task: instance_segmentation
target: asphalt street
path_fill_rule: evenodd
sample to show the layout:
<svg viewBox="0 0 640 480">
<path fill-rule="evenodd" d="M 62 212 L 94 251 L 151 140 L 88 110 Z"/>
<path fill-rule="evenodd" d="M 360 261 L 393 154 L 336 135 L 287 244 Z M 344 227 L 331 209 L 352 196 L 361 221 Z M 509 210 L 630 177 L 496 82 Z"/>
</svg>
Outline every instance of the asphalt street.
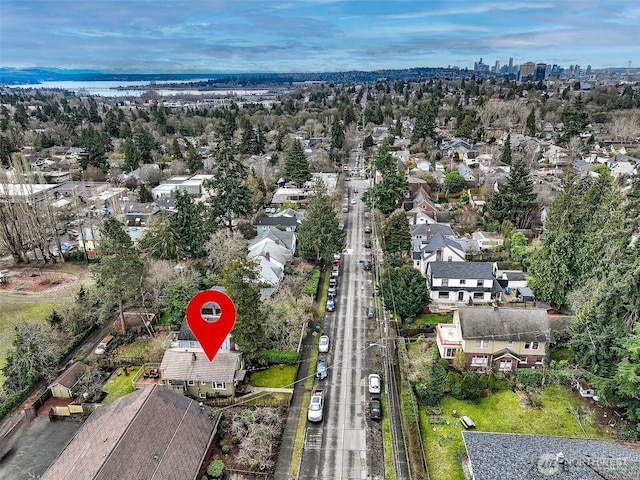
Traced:
<svg viewBox="0 0 640 480">
<path fill-rule="evenodd" d="M 325 355 L 329 365 L 328 379 L 317 381 L 317 388 L 322 388 L 326 399 L 323 421 L 317 424 L 307 423 L 304 441 L 304 448 L 299 478 L 324 480 L 351 479 L 384 479 L 384 470 L 381 424 L 368 418 L 368 400 L 367 377 L 369 373 L 382 373 L 382 366 L 377 349 L 369 344 L 375 340 L 378 330 L 376 319 L 367 319 L 366 308 L 373 305 L 373 289 L 371 272 L 363 270 L 363 261 L 371 258 L 371 251 L 363 246 L 369 235 L 364 235 L 365 207 L 360 198 L 369 184 L 364 180 L 353 180 L 347 183 L 351 198 L 356 199 L 355 204 L 350 204 L 346 222 L 346 248 L 342 255 L 338 285 L 337 307 L 335 312 L 327 313 L 324 322 L 324 332 L 331 338 L 331 350 Z"/>
</svg>

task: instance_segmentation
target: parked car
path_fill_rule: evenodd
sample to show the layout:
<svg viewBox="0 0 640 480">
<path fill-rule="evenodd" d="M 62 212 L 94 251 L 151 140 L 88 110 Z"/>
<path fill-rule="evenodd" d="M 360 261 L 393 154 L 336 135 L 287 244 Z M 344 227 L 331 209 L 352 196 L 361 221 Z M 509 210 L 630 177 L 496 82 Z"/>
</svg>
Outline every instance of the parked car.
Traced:
<svg viewBox="0 0 640 480">
<path fill-rule="evenodd" d="M 329 286 L 337 287 L 337 277 L 331 277 L 329 281 Z"/>
<path fill-rule="evenodd" d="M 370 261 L 364 261 L 363 264 L 363 269 L 366 270 L 371 270 L 372 268 L 372 262 Z"/>
<path fill-rule="evenodd" d="M 330 343 L 329 337 L 327 335 L 323 335 L 320 337 L 319 344 L 319 352 L 322 353 L 326 353 L 329 351 Z"/>
<path fill-rule="evenodd" d="M 351 202 L 349 202 L 353 205 L 357 204 L 356 203 L 356 200 L 355 199 L 351 199 Z"/>
<path fill-rule="evenodd" d="M 334 253 L 333 258 L 335 259 L 333 260 L 338 260 L 338 262 L 341 258 L 341 253 Z"/>
<path fill-rule="evenodd" d="M 326 309 L 328 312 L 332 312 L 335 311 L 336 305 L 333 296 L 329 296 L 327 299 L 326 305 Z"/>
<path fill-rule="evenodd" d="M 367 248 L 371 248 L 372 246 L 372 245 L 370 240 L 366 240 L 364 244 L 364 247 Z"/>
<path fill-rule="evenodd" d="M 76 245 L 72 244 L 68 242 L 63 242 L 61 245 L 61 249 L 62 253 L 66 253 L 76 248 Z"/>
<path fill-rule="evenodd" d="M 319 359 L 317 363 L 316 373 L 316 377 L 320 380 L 326 379 L 328 374 L 327 369 L 327 364 L 326 360 L 322 359 Z"/>
<path fill-rule="evenodd" d="M 339 275 L 339 268 L 333 267 L 331 273 L 331 277 L 338 277 Z"/>
<path fill-rule="evenodd" d="M 114 340 L 114 336 L 110 335 L 106 335 L 97 346 L 95 350 L 95 354 L 99 355 L 103 355 L 109 347 L 113 341 Z"/>
<path fill-rule="evenodd" d="M 371 226 L 367 224 L 364 227 L 364 233 L 371 233 Z"/>
<path fill-rule="evenodd" d="M 335 297 L 337 293 L 337 287 L 333 286 L 330 286 L 328 289 L 328 295 Z"/>
<path fill-rule="evenodd" d="M 367 308 L 367 317 L 370 318 L 374 318 L 375 316 L 375 308 L 371 306 Z"/>
<path fill-rule="evenodd" d="M 377 374 L 370 374 L 368 377 L 368 387 L 369 393 L 375 394 L 379 394 L 381 391 L 381 385 L 380 376 Z"/>
<path fill-rule="evenodd" d="M 381 401 L 379 397 L 371 397 L 369 404 L 369 410 L 370 418 L 374 420 L 380 420 L 382 417 L 382 412 Z"/>
</svg>

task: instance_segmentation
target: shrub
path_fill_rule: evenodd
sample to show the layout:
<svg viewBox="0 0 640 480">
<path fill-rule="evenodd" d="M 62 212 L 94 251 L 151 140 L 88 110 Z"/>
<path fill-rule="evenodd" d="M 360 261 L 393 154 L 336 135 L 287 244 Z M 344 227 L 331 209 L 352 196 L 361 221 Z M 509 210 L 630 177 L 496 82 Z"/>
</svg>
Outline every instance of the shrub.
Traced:
<svg viewBox="0 0 640 480">
<path fill-rule="evenodd" d="M 293 350 L 283 350 L 271 349 L 269 350 L 262 350 L 260 356 L 259 361 L 264 364 L 297 364 L 300 358 L 300 353 Z"/>
<path fill-rule="evenodd" d="M 206 471 L 208 476 L 213 479 L 217 479 L 221 478 L 224 474 L 225 466 L 222 460 L 216 459 L 209 464 Z"/>
<path fill-rule="evenodd" d="M 482 377 L 475 372 L 468 372 L 463 378 L 461 384 L 461 392 L 464 399 L 470 401 L 478 401 L 483 395 L 483 391 L 486 386 L 486 377 Z"/>
<path fill-rule="evenodd" d="M 6 398 L 0 405 L 0 420 L 15 410 L 27 396 L 29 391 L 30 391 L 30 387 L 25 388 L 25 389 L 17 391 Z"/>
<path fill-rule="evenodd" d="M 542 371 L 537 369 L 517 369 L 516 372 L 517 382 L 525 387 L 532 387 L 536 388 L 542 386 Z"/>
<path fill-rule="evenodd" d="M 320 268 L 316 267 L 313 271 L 311 278 L 307 281 L 303 288 L 301 294 L 315 297 L 317 292 L 321 274 Z"/>
</svg>

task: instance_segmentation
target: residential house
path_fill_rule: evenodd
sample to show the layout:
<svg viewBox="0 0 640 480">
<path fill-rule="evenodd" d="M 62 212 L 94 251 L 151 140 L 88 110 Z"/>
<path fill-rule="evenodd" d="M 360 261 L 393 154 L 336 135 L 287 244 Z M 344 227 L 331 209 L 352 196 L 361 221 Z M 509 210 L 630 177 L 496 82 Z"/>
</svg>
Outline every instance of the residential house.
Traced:
<svg viewBox="0 0 640 480">
<path fill-rule="evenodd" d="M 498 479 L 521 480 L 566 480 L 570 479 L 591 480 L 629 480 L 638 478 L 638 471 L 640 467 L 640 443 L 605 439 L 597 439 L 558 437 L 539 435 L 462 431 L 469 471 L 471 480 L 493 480 Z"/>
<path fill-rule="evenodd" d="M 195 348 L 170 348 L 165 351 L 160 367 L 161 375 L 166 387 L 171 391 L 199 399 L 204 399 L 234 395 L 238 382 L 244 379 L 245 372 L 242 352 L 220 349 L 211 362 L 207 357 L 203 349 Z"/>
<path fill-rule="evenodd" d="M 472 238 L 477 241 L 478 245 L 481 250 L 492 250 L 500 248 L 504 245 L 504 238 L 499 233 L 493 232 L 477 231 L 472 233 Z"/>
<path fill-rule="evenodd" d="M 262 243 L 273 242 L 287 248 L 294 255 L 297 245 L 296 236 L 294 232 L 285 232 L 278 229 L 270 229 L 257 236 L 249 242 L 248 249 L 251 250 L 260 246 Z"/>
<path fill-rule="evenodd" d="M 41 477 L 42 480 L 76 479 L 91 480 L 111 480 L 116 479 L 139 480 L 198 480 L 201 467 L 210 450 L 220 419 L 220 413 L 196 401 L 170 391 L 158 384 L 137 390 L 108 404 L 99 406 L 87 419 L 70 442 Z"/>
<path fill-rule="evenodd" d="M 462 163 L 462 164 L 458 165 L 457 170 L 461 176 L 465 179 L 465 182 L 469 182 L 471 183 L 476 181 L 476 177 L 470 167 L 469 168 L 466 164 Z"/>
<path fill-rule="evenodd" d="M 426 278 L 431 300 L 434 304 L 454 304 L 487 303 L 502 291 L 493 276 L 491 264 L 487 262 L 462 262 L 436 261 L 427 263 Z"/>
<path fill-rule="evenodd" d="M 84 362 L 76 362 L 68 368 L 49 386 L 52 396 L 56 398 L 69 399 L 75 398 L 81 392 L 76 389 L 81 378 L 87 372 L 89 368 Z"/>
<path fill-rule="evenodd" d="M 129 204 L 124 207 L 125 221 L 127 227 L 139 227 L 148 225 L 151 217 L 159 212 L 161 208 L 156 202 L 140 203 L 135 202 Z"/>
<path fill-rule="evenodd" d="M 444 237 L 451 238 L 457 238 L 457 234 L 455 234 L 449 224 L 431 223 L 410 224 L 410 232 L 412 240 L 412 251 L 416 252 L 419 251 L 424 243 L 428 242 L 430 238 L 439 233 Z"/>
<path fill-rule="evenodd" d="M 195 349 L 201 349 L 202 347 L 190 328 L 186 319 L 184 319 L 178 332 L 172 332 L 169 348 Z M 231 334 L 229 333 L 222 344 L 219 350 L 238 350 L 232 339 Z M 212 319 L 215 317 L 218 312 L 211 311 L 203 314 L 203 318 L 207 319 L 210 314 Z M 203 310 L 208 307 L 213 309 L 213 305 L 204 304 Z M 223 291 L 223 287 L 215 287 L 212 289 L 219 289 Z"/>
<path fill-rule="evenodd" d="M 422 243 L 418 251 L 413 251 L 414 268 L 420 270 L 421 274 L 425 275 L 426 271 L 426 267 L 429 262 L 440 261 L 444 261 L 465 262 L 465 253 L 463 249 L 454 239 L 444 236 L 440 233 L 436 233 Z"/>
<path fill-rule="evenodd" d="M 278 216 L 261 216 L 256 218 L 254 223 L 256 227 L 258 236 L 266 230 L 271 229 L 277 229 L 289 232 L 295 232 L 298 226 L 298 221 L 296 217 Z"/>
<path fill-rule="evenodd" d="M 453 324 L 437 324 L 436 329 L 436 341 L 441 357 L 452 362 L 457 351 L 462 351 L 466 358 L 466 368 L 488 372 L 493 368 L 497 371 L 508 373 L 518 368 L 539 368 L 544 364 L 548 345 L 551 340 L 551 328 L 546 310 L 540 309 L 483 307 L 461 307 L 453 312 Z"/>
<path fill-rule="evenodd" d="M 261 281 L 275 287 L 280 283 L 284 276 L 284 269 L 286 265 L 293 257 L 295 250 L 296 241 L 294 232 L 287 232 L 276 229 L 268 229 L 256 237 L 249 245 L 247 258 L 255 262 L 258 266 L 258 275 Z"/>
<path fill-rule="evenodd" d="M 467 191 L 469 199 L 469 203 L 471 207 L 478 209 L 485 205 L 487 199 L 485 194 L 479 189 L 473 188 L 475 189 L 468 189 Z"/>
</svg>

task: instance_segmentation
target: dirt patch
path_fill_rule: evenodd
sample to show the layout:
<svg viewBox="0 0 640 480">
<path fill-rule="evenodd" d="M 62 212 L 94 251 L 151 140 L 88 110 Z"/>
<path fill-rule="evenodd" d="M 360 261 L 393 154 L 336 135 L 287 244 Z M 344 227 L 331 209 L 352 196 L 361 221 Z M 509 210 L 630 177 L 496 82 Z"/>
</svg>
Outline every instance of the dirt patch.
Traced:
<svg viewBox="0 0 640 480">
<path fill-rule="evenodd" d="M 52 293 L 66 289 L 80 283 L 88 277 L 88 272 L 85 270 L 77 274 L 67 272 L 63 271 L 64 265 L 60 264 L 47 265 L 32 264 L 28 265 L 13 265 L 8 268 L 2 270 L 2 281 L 0 284 L 0 292 L 30 294 Z"/>
</svg>

